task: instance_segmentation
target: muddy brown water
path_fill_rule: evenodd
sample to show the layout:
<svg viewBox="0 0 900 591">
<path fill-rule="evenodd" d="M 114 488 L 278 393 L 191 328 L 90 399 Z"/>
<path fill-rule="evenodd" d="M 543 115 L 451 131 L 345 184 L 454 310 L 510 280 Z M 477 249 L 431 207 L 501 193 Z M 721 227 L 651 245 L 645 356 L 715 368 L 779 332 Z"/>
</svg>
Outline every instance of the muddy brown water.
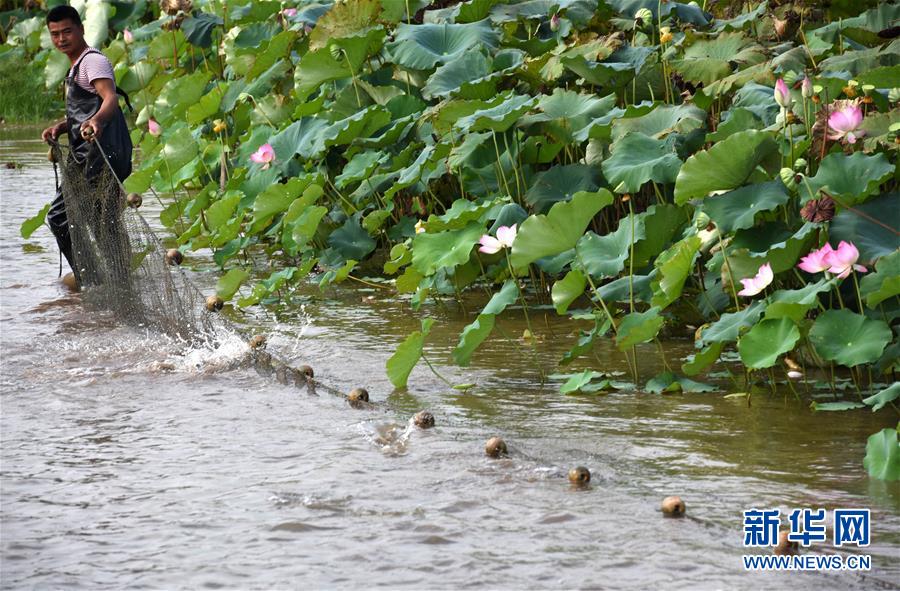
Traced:
<svg viewBox="0 0 900 591">
<path fill-rule="evenodd" d="M 68 292 L 57 282 L 58 252 L 46 227 L 23 241 L 18 226 L 53 196 L 53 174 L 35 129 L 5 129 L 0 140 L 0 163 L 15 162 L 22 168 L 0 168 L 0 321 L 2 325 L 2 393 L 0 413 L 0 582 L 3 588 L 442 588 L 751 589 L 762 585 L 846 589 L 896 588 L 900 581 L 900 485 L 869 479 L 861 464 L 866 436 L 897 421 L 893 415 L 863 411 L 814 414 L 789 392 L 755 393 L 751 405 L 726 393 L 659 395 L 620 391 L 604 396 L 562 396 L 556 383 L 541 383 L 538 365 L 551 372 L 578 327 L 534 310 L 538 360 L 517 340 L 525 325 L 515 310 L 497 322 L 510 339 L 496 338 L 475 354 L 471 368 L 453 368 L 449 354 L 468 318 L 453 305 L 424 307 L 422 313 L 437 318 L 426 354 L 452 381 L 477 384 L 465 394 L 448 388 L 422 364 L 413 371 L 408 392 L 394 392 L 385 376 L 384 361 L 420 320 L 406 301 L 354 283 L 321 292 L 313 285 L 265 312 L 231 313 L 231 320 L 270 337 L 270 347 L 291 362 L 311 364 L 322 381 L 342 391 L 365 385 L 377 405 L 371 410 L 353 410 L 340 398 L 288 388 L 249 369 L 230 368 L 245 350 L 239 339 L 225 339 L 219 348 L 188 350 L 165 336 L 118 324 Z M 872 569 L 867 573 L 748 573 L 742 569 L 743 510 L 751 508 L 867 507 L 872 509 Z M 598 370 L 625 370 L 624 360 L 610 343 L 599 347 L 590 364 Z M 663 519 L 657 509 L 662 498 L 672 493 L 685 498 L 689 519 Z M 434 413 L 438 425 L 429 431 L 403 430 L 408 417 L 423 407 Z M 511 458 L 492 461 L 483 455 L 484 442 L 495 434 L 509 442 Z M 573 491 L 564 475 L 575 465 L 586 465 L 594 475 L 590 488 Z M 655 348 L 639 349 L 644 380 L 659 370 Z M 193 276 L 202 290 L 211 291 L 217 276 L 201 263 Z M 690 343 L 666 343 L 672 361 L 690 351 Z M 814 544 L 807 552 L 864 552 L 834 548 L 830 542 Z"/>
</svg>

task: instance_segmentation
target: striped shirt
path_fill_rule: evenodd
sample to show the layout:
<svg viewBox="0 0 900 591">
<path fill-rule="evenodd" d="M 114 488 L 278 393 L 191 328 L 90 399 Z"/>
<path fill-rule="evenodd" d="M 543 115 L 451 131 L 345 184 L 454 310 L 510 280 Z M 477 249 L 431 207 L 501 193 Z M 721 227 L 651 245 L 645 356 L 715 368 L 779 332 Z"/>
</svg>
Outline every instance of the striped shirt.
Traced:
<svg viewBox="0 0 900 591">
<path fill-rule="evenodd" d="M 115 86 L 115 79 L 112 66 L 109 60 L 101 53 L 95 53 L 97 50 L 88 46 L 79 57 L 81 61 L 76 79 L 76 83 L 82 88 L 92 93 L 97 94 L 96 90 L 92 84 L 93 81 L 101 78 L 106 78 L 112 80 Z M 71 75 L 74 64 L 69 71 L 69 77 Z M 86 56 L 84 54 L 90 51 L 93 52 Z"/>
</svg>

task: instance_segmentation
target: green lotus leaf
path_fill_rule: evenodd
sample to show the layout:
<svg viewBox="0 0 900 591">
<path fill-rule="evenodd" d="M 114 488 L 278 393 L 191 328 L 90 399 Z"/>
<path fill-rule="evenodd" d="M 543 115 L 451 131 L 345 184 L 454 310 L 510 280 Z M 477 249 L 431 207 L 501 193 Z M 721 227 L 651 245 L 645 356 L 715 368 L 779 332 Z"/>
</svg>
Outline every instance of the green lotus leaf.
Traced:
<svg viewBox="0 0 900 591">
<path fill-rule="evenodd" d="M 655 0 L 608 0 L 607 4 L 623 17 L 633 20 L 638 10 L 645 9 L 650 10 L 654 22 L 658 21 L 662 16 L 663 20 L 674 12 L 679 21 L 686 22 L 698 26 L 707 26 L 710 22 L 709 18 L 697 4 L 683 4 L 679 2 L 659 2 Z"/>
<path fill-rule="evenodd" d="M 710 149 L 699 152 L 690 157 L 681 168 L 675 182 L 675 202 L 680 205 L 687 203 L 691 199 L 707 197 L 710 193 L 728 191 L 739 187 L 747 181 L 758 165 L 777 152 L 777 144 L 769 132 L 748 130 L 734 134 L 724 140 L 713 145 Z"/>
<path fill-rule="evenodd" d="M 320 157 L 325 149 L 322 135 L 331 125 L 327 120 L 316 118 L 305 118 L 295 122 L 271 138 L 268 143 L 272 146 L 276 156 L 275 164 L 285 164 L 296 154 L 308 159 L 314 159 Z"/>
<path fill-rule="evenodd" d="M 604 189 L 596 193 L 584 192 L 576 192 L 570 201 L 555 203 L 546 215 L 534 215 L 525 220 L 520 227 L 510 255 L 510 263 L 516 269 L 521 269 L 539 259 L 558 254 L 574 248 L 592 219 L 599 211 L 613 202 L 613 195 Z"/>
<path fill-rule="evenodd" d="M 216 294 L 226 301 L 230 300 L 238 290 L 240 286 L 250 275 L 247 270 L 240 268 L 233 268 L 218 279 L 216 289 Z"/>
<path fill-rule="evenodd" d="M 866 453 L 863 463 L 870 477 L 888 481 L 900 480 L 900 441 L 897 428 L 886 428 L 872 435 L 867 440 Z"/>
<path fill-rule="evenodd" d="M 376 243 L 361 226 L 360 221 L 361 214 L 357 213 L 347 219 L 343 225 L 331 233 L 328 239 L 328 244 L 347 260 L 363 260 L 375 249 Z"/>
<path fill-rule="evenodd" d="M 297 177 L 289 179 L 287 183 L 275 183 L 257 195 L 253 204 L 253 217 L 250 229 L 250 234 L 256 234 L 267 226 L 275 215 L 286 211 L 297 197 L 301 195 L 312 182 L 312 176 L 307 177 Z"/>
<path fill-rule="evenodd" d="M 551 297 L 557 313 L 561 315 L 566 313 L 570 304 L 576 299 L 582 295 L 587 284 L 584 274 L 579 270 L 572 270 L 562 279 L 555 282 L 552 288 Z"/>
<path fill-rule="evenodd" d="M 462 143 L 454 147 L 451 152 L 448 159 L 448 165 L 451 170 L 459 170 L 469 165 L 479 167 L 483 167 L 495 160 L 495 148 L 492 141 L 493 136 L 493 132 L 482 132 L 480 133 L 468 133 Z"/>
<path fill-rule="evenodd" d="M 426 98 L 445 97 L 462 89 L 464 85 L 469 85 L 488 76 L 492 71 L 492 61 L 490 57 L 481 51 L 469 51 L 457 59 L 449 62 L 438 67 L 426 83 L 422 90 L 422 96 Z M 489 98 L 494 95 L 491 92 L 489 96 L 464 96 L 464 98 Z"/>
<path fill-rule="evenodd" d="M 310 51 L 304 54 L 295 70 L 295 87 L 299 96 L 304 98 L 327 82 L 351 77 L 351 67 L 341 54 L 340 59 L 334 58 L 328 48 L 316 51 Z M 354 71 L 360 64 L 352 64 Z"/>
<path fill-rule="evenodd" d="M 244 194 L 239 191 L 233 190 L 227 192 L 221 197 L 212 203 L 205 213 L 206 224 L 211 231 L 215 231 L 228 222 L 236 210 Z"/>
<path fill-rule="evenodd" d="M 599 236 L 593 232 L 586 233 L 576 243 L 576 257 L 580 265 L 590 276 L 598 278 L 615 277 L 624 269 L 625 263 L 629 255 L 632 239 L 630 217 L 621 219 L 617 230 L 603 236 Z M 634 237 L 638 238 L 643 236 L 644 225 L 636 223 Z"/>
<path fill-rule="evenodd" d="M 723 314 L 718 320 L 701 331 L 698 345 L 706 346 L 712 343 L 725 343 L 737 341 L 742 329 L 754 325 L 764 310 L 763 302 L 757 300 L 742 310 L 732 313 Z"/>
<path fill-rule="evenodd" d="M 186 117 L 186 121 L 192 125 L 196 125 L 206 121 L 214 115 L 219 112 L 219 108 L 222 98 L 222 89 L 216 88 L 206 93 L 199 101 L 187 108 Z"/>
<path fill-rule="evenodd" d="M 809 406 L 815 411 L 840 412 L 859 409 L 865 407 L 863 403 L 848 401 L 843 401 L 839 402 L 814 402 Z"/>
<path fill-rule="evenodd" d="M 616 343 L 619 350 L 624 351 L 634 346 L 654 339 L 658 333 L 664 322 L 664 318 L 659 314 L 659 308 L 653 307 L 644 312 L 632 312 L 623 318 L 617 329 Z"/>
<path fill-rule="evenodd" d="M 415 161 L 408 166 L 398 171 L 398 178 L 394 183 L 384 194 L 386 198 L 390 198 L 399 191 L 414 184 L 429 174 L 433 174 L 436 169 L 444 166 L 443 160 L 450 151 L 450 146 L 446 144 L 437 144 L 427 146 L 420 152 Z"/>
<path fill-rule="evenodd" d="M 309 46 L 311 50 L 316 50 L 326 47 L 331 40 L 352 36 L 367 29 L 377 22 L 382 9 L 382 2 L 378 0 L 350 0 L 346 2 L 336 3 L 332 5 L 330 9 L 319 17 L 313 30 L 309 36 Z"/>
<path fill-rule="evenodd" d="M 900 194 L 896 192 L 882 195 L 854 207 L 854 210 L 841 210 L 832 221 L 828 239 L 836 245 L 841 240 L 854 243 L 860 254 L 860 264 L 869 264 L 900 249 L 900 236 L 897 232 L 900 227 Z"/>
<path fill-rule="evenodd" d="M 553 204 L 570 200 L 576 193 L 596 191 L 599 186 L 596 170 L 586 165 L 580 164 L 573 164 L 569 165 L 558 165 L 536 175 L 524 198 L 536 211 L 541 212 L 547 211 Z"/>
<path fill-rule="evenodd" d="M 612 90 L 620 87 L 629 82 L 641 72 L 649 56 L 654 53 L 654 49 L 650 47 L 636 47 L 628 46 L 614 52 L 605 61 L 599 62 L 591 61 L 582 56 L 562 57 L 559 62 L 566 68 L 577 74 L 590 84 Z"/>
<path fill-rule="evenodd" d="M 460 335 L 459 341 L 452 354 L 455 363 L 460 366 L 464 367 L 469 365 L 473 353 L 487 338 L 490 334 L 495 324 L 495 316 L 492 314 L 480 314 L 475 320 L 464 328 Z"/>
<path fill-rule="evenodd" d="M 278 59 L 272 66 L 256 77 L 248 81 L 246 85 L 242 87 L 238 84 L 234 85 L 236 90 L 258 99 L 265 96 L 271 92 L 274 85 L 281 81 L 290 69 L 290 65 L 288 61 L 284 59 Z M 231 109 L 225 107 L 225 99 L 223 98 L 222 110 L 227 111 Z M 234 97 L 239 97 L 240 93 Z"/>
<path fill-rule="evenodd" d="M 733 248 L 729 251 L 728 262 L 731 273 L 722 272 L 726 285 L 731 278 L 739 288 L 739 280 L 757 275 L 760 265 L 769 263 L 775 275 L 792 269 L 803 255 L 807 254 L 814 245 L 818 235 L 817 224 L 805 223 L 801 228 L 785 239 L 778 237 L 772 239 L 779 241 L 753 246 L 754 252 L 742 247 L 742 242 L 745 237 L 749 240 L 756 238 L 762 238 L 764 242 L 768 242 L 765 238 L 765 228 L 747 230 L 737 236 L 732 244 Z"/>
<path fill-rule="evenodd" d="M 705 111 L 691 104 L 676 105 L 661 105 L 646 114 L 639 117 L 623 118 L 615 120 L 612 124 L 612 139 L 617 140 L 631 132 L 638 132 L 654 138 L 660 139 L 672 133 L 684 134 L 704 126 L 707 115 Z"/>
<path fill-rule="evenodd" d="M 768 299 L 768 303 L 765 310 L 765 317 L 768 319 L 789 318 L 798 323 L 804 318 L 809 310 L 818 304 L 818 294 L 829 291 L 834 284 L 834 280 L 823 280 L 809 284 L 802 288 L 794 290 L 779 290 L 773 293 Z"/>
<path fill-rule="evenodd" d="M 536 105 L 538 112 L 534 114 L 522 117 L 519 125 L 523 127 L 544 122 L 544 127 L 550 135 L 562 141 L 573 141 L 574 137 L 597 119 L 609 112 L 615 106 L 615 95 L 610 95 L 600 98 L 558 88 L 550 95 L 541 96 Z"/>
<path fill-rule="evenodd" d="M 321 132 L 321 140 L 325 148 L 333 146 L 349 144 L 358 137 L 366 137 L 390 123 L 390 114 L 384 107 L 373 105 L 333 124 Z"/>
<path fill-rule="evenodd" d="M 670 204 L 651 205 L 646 211 L 635 216 L 635 240 L 633 260 L 629 265 L 635 269 L 639 269 L 645 267 L 664 250 L 669 246 L 677 231 L 681 229 L 688 221 L 688 209 Z"/>
<path fill-rule="evenodd" d="M 203 48 L 209 48 L 212 44 L 212 34 L 215 27 L 223 25 L 224 21 L 219 17 L 209 13 L 201 12 L 197 12 L 182 21 L 181 25 L 181 29 L 184 33 L 188 42 L 195 46 Z"/>
<path fill-rule="evenodd" d="M 386 363 L 387 375 L 392 384 L 397 388 L 405 388 L 410 374 L 422 355 L 425 339 L 428 335 L 434 320 L 427 318 L 422 320 L 421 330 L 412 332 L 398 347 Z"/>
<path fill-rule="evenodd" d="M 465 24 L 426 24 L 418 25 L 398 24 L 394 34 L 394 41 L 386 45 L 395 64 L 408 68 L 419 70 L 429 70 L 439 63 L 446 63 L 460 59 L 467 52 L 474 47 L 486 47 L 495 50 L 499 43 L 499 34 L 491 25 L 489 20 Z"/>
<path fill-rule="evenodd" d="M 500 2 L 500 0 L 469 0 L 443 9 L 429 10 L 425 12 L 424 18 L 424 22 L 429 23 L 469 23 L 482 20 L 488 17 L 492 7 Z M 422 0 L 426 5 L 429 4 L 428 0 Z"/>
<path fill-rule="evenodd" d="M 197 102 L 203 95 L 211 76 L 208 72 L 197 71 L 190 75 L 171 79 L 163 88 L 153 107 L 154 113 L 160 113 L 158 120 L 161 124 L 165 125 L 186 112 L 188 108 Z"/>
<path fill-rule="evenodd" d="M 659 256 L 654 264 L 658 271 L 657 278 L 652 282 L 653 297 L 651 301 L 652 305 L 664 309 L 679 298 L 682 294 L 684 283 L 690 275 L 698 252 L 702 242 L 700 237 L 693 235 L 680 241 Z"/>
<path fill-rule="evenodd" d="M 757 130 L 762 129 L 765 125 L 761 118 L 751 110 L 743 107 L 739 107 L 731 109 L 723 115 L 723 119 L 727 113 L 727 118 L 717 127 L 715 132 L 707 134 L 706 138 L 708 142 L 719 142 L 736 133 L 749 130 Z"/>
<path fill-rule="evenodd" d="M 20 227 L 20 234 L 23 239 L 27 239 L 40 227 L 44 224 L 46 216 L 51 207 L 52 203 L 46 203 L 36 215 L 25 220 Z"/>
<path fill-rule="evenodd" d="M 149 85 L 156 75 L 159 66 L 153 62 L 141 61 L 134 64 L 129 65 L 117 82 L 117 87 L 128 93 L 133 94 Z"/>
<path fill-rule="evenodd" d="M 460 229 L 472 222 L 479 221 L 498 203 L 494 200 L 473 201 L 468 199 L 457 199 L 443 215 L 431 214 L 424 224 L 425 229 L 429 232 L 437 232 L 452 229 Z"/>
<path fill-rule="evenodd" d="M 483 225 L 476 223 L 472 223 L 463 229 L 446 231 L 434 234 L 424 233 L 417 234 L 413 240 L 413 258 L 412 265 L 418 272 L 425 276 L 431 275 L 441 268 L 451 269 L 468 261 L 471 254 L 472 248 L 483 234 Z"/>
<path fill-rule="evenodd" d="M 779 181 L 764 182 L 739 188 L 719 196 L 708 198 L 703 201 L 702 208 L 716 224 L 719 231 L 724 235 L 739 229 L 752 228 L 756 216 L 759 212 L 772 210 L 786 203 L 789 199 L 789 195 L 783 183 Z"/>
<path fill-rule="evenodd" d="M 716 342 L 710 344 L 701 351 L 689 357 L 681 367 L 682 371 L 688 376 L 695 376 L 712 366 L 719 358 L 724 347 L 724 343 L 720 342 Z"/>
<path fill-rule="evenodd" d="M 875 394 L 864 399 L 863 402 L 868 405 L 873 406 L 872 410 L 875 412 L 879 410 L 888 404 L 900 398 L 900 382 L 895 382 L 895 383 Z"/>
<path fill-rule="evenodd" d="M 900 249 L 880 258 L 875 265 L 875 273 L 866 274 L 859 282 L 860 293 L 865 297 L 867 306 L 874 308 L 887 299 L 900 295 Z"/>
<path fill-rule="evenodd" d="M 765 60 L 764 50 L 751 38 L 740 32 L 721 33 L 713 38 L 698 40 L 684 50 L 683 59 L 672 60 L 672 67 L 687 80 L 708 85 L 731 74 L 733 62 L 739 65 L 755 65 Z"/>
<path fill-rule="evenodd" d="M 754 326 L 738 339 L 738 348 L 743 364 L 752 369 L 763 369 L 773 366 L 777 361 L 779 356 L 792 350 L 800 338 L 800 333 L 795 323 L 789 318 L 781 318 L 777 319 L 765 319 Z"/>
<path fill-rule="evenodd" d="M 617 193 L 628 193 L 637 192 L 643 184 L 651 180 L 660 183 L 669 183 L 675 180 L 682 163 L 675 153 L 664 141 L 652 138 L 642 133 L 630 132 L 613 144 L 611 156 L 602 162 L 602 170 L 610 184 Z"/>
<path fill-rule="evenodd" d="M 713 392 L 719 389 L 714 386 L 695 381 L 686 377 L 679 376 L 670 371 L 666 371 L 654 377 L 646 383 L 644 390 L 649 393 L 660 394 L 667 392 L 679 392 L 694 393 Z"/>
<path fill-rule="evenodd" d="M 164 162 L 161 169 L 169 174 L 174 173 L 193 160 L 197 157 L 199 151 L 199 147 L 188 127 L 183 126 L 178 128 L 172 133 L 168 135 L 161 151 Z"/>
<path fill-rule="evenodd" d="M 643 275 L 625 276 L 605 284 L 597 289 L 597 299 L 601 298 L 605 301 L 630 302 L 632 299 L 637 302 L 650 303 L 653 296 L 652 288 L 652 284 L 658 274 L 655 268 L 649 275 Z"/>
<path fill-rule="evenodd" d="M 867 197 L 878 192 L 879 186 L 894 175 L 895 167 L 884 154 L 867 155 L 861 152 L 856 152 L 850 155 L 841 152 L 830 154 L 823 159 L 815 176 L 808 179 L 809 185 L 813 194 L 823 189 L 833 196 L 840 198 L 840 202 L 851 206 L 865 201 Z"/>
<path fill-rule="evenodd" d="M 504 132 L 514 125 L 522 115 L 533 107 L 535 98 L 525 95 L 508 94 L 497 97 L 499 101 L 492 101 L 492 106 L 484 109 L 480 109 L 467 116 L 459 118 L 454 125 L 463 132 L 474 132 L 486 130 L 492 130 L 496 132 Z"/>
<path fill-rule="evenodd" d="M 367 179 L 378 167 L 386 162 L 388 156 L 384 152 L 370 151 L 364 151 L 357 154 L 345 165 L 340 175 L 335 178 L 334 183 L 337 188 L 342 189 L 348 185 L 357 182 Z"/>
<path fill-rule="evenodd" d="M 188 42 L 183 32 L 179 30 L 174 30 L 169 33 L 155 35 L 147 48 L 147 57 L 156 60 L 171 60 L 174 55 L 183 55 L 187 48 Z"/>
<path fill-rule="evenodd" d="M 816 320 L 809 332 L 809 339 L 819 356 L 826 361 L 833 361 L 848 367 L 876 361 L 892 338 L 892 333 L 885 321 L 870 319 L 846 309 L 832 309 L 824 312 Z"/>
</svg>

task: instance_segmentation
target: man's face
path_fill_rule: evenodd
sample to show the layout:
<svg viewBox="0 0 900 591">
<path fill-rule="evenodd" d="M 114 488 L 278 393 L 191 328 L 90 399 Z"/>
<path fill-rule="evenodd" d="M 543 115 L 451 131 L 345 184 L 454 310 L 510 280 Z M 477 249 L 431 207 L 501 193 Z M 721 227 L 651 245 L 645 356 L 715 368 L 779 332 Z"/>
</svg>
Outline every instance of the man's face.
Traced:
<svg viewBox="0 0 900 591">
<path fill-rule="evenodd" d="M 57 49 L 71 57 L 71 54 L 80 54 L 84 44 L 84 31 L 83 27 L 68 19 L 56 22 L 49 22 L 48 27 L 52 42 Z"/>
</svg>

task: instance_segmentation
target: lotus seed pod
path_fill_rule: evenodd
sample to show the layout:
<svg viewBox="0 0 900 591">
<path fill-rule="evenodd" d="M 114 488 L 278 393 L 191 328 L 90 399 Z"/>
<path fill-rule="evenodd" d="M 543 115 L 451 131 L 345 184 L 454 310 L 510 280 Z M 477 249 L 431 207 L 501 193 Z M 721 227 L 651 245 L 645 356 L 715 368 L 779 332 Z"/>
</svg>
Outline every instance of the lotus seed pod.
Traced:
<svg viewBox="0 0 900 591">
<path fill-rule="evenodd" d="M 224 305 L 224 301 L 218 296 L 213 295 L 206 298 L 206 309 L 211 312 L 215 312 L 221 310 Z"/>
<path fill-rule="evenodd" d="M 314 376 L 314 372 L 312 367 L 308 365 L 302 365 L 297 368 L 307 379 L 312 379 Z"/>
<path fill-rule="evenodd" d="M 708 214 L 704 212 L 698 212 L 695 218 L 694 223 L 696 230 L 702 230 L 707 228 L 711 220 Z"/>
<path fill-rule="evenodd" d="M 591 479 L 590 471 L 585 467 L 579 466 L 571 469 L 568 473 L 568 479 L 573 485 L 582 486 L 588 484 Z"/>
<path fill-rule="evenodd" d="M 58 161 L 58 157 L 52 147 L 48 151 L 48 161 L 52 162 L 53 163 L 57 163 Z"/>
<path fill-rule="evenodd" d="M 165 256 L 164 254 L 164 259 L 167 264 L 171 266 L 175 266 L 180 265 L 183 261 L 183 255 L 180 250 L 172 248 L 167 250 Z"/>
<path fill-rule="evenodd" d="M 636 23 L 640 25 L 652 22 L 653 16 L 652 11 L 647 8 L 640 8 L 635 14 L 634 18 Z"/>
<path fill-rule="evenodd" d="M 351 406 L 359 406 L 363 404 L 369 402 L 369 395 L 368 391 L 364 388 L 354 388 L 348 393 L 347 398 Z"/>
<path fill-rule="evenodd" d="M 251 349 L 262 349 L 266 347 L 267 341 L 265 336 L 261 335 L 255 335 L 249 340 L 248 344 Z"/>
<path fill-rule="evenodd" d="M 492 437 L 487 442 L 485 446 L 485 451 L 486 455 L 492 458 L 497 458 L 508 455 L 508 451 L 506 443 L 500 437 Z"/>
<path fill-rule="evenodd" d="M 789 531 L 784 530 L 779 533 L 778 543 L 773 550 L 774 555 L 794 555 L 798 553 L 799 546 L 797 541 L 791 541 L 788 539 Z"/>
<path fill-rule="evenodd" d="M 416 426 L 422 429 L 434 427 L 435 423 L 435 419 L 432 413 L 424 410 L 414 414 L 413 421 Z"/>
<path fill-rule="evenodd" d="M 668 496 L 662 502 L 661 509 L 665 517 L 681 517 L 685 515 L 686 508 L 684 503 L 679 496 Z"/>
<path fill-rule="evenodd" d="M 779 170 L 779 176 L 785 186 L 789 191 L 793 192 L 797 190 L 798 184 L 795 177 L 795 172 L 791 169 L 786 167 Z"/>
<path fill-rule="evenodd" d="M 888 93 L 888 98 L 890 102 L 900 102 L 900 88 L 892 88 Z"/>
<path fill-rule="evenodd" d="M 805 172 L 808 164 L 807 160 L 803 158 L 797 158 L 794 163 L 793 168 L 794 172 Z"/>
<path fill-rule="evenodd" d="M 126 201 L 129 207 L 134 208 L 139 208 L 142 204 L 142 196 L 137 193 L 129 193 L 126 198 Z"/>
</svg>

